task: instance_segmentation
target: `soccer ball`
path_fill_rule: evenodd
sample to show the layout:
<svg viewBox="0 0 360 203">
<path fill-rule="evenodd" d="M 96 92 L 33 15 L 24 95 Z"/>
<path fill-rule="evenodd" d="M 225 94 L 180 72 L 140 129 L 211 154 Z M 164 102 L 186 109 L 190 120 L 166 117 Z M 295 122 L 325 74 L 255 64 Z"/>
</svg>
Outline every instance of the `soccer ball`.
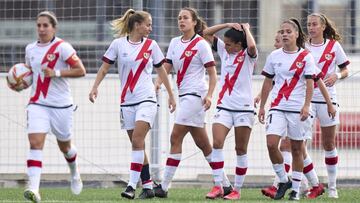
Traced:
<svg viewBox="0 0 360 203">
<path fill-rule="evenodd" d="M 17 63 L 19 64 L 15 64 L 9 71 L 7 77 L 7 83 L 11 90 L 20 91 L 27 88 L 32 85 L 32 80 L 33 74 L 30 68 L 30 67 L 23 63 Z"/>
</svg>

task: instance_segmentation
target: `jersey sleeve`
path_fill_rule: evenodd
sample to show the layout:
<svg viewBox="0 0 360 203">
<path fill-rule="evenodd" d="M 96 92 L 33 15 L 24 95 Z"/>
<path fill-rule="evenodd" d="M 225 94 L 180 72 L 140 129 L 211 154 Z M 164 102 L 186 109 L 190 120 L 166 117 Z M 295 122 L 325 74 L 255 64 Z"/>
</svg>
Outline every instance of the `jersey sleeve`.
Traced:
<svg viewBox="0 0 360 203">
<path fill-rule="evenodd" d="M 336 66 L 337 64 L 340 69 L 346 67 L 349 63 L 350 65 L 350 63 L 342 47 L 339 42 L 336 42 L 335 45 L 336 51 L 335 51 L 336 56 L 335 60 Z"/>
<path fill-rule="evenodd" d="M 115 40 L 114 39 L 105 53 L 102 59 L 103 62 L 110 64 L 114 64 L 117 57 L 116 42 L 118 41 Z"/>
<path fill-rule="evenodd" d="M 317 68 L 315 64 L 315 61 L 312 55 L 309 52 L 305 58 L 304 76 L 307 79 L 313 79 L 315 74 L 316 74 L 316 68 Z"/>
<path fill-rule="evenodd" d="M 214 57 L 212 53 L 211 48 L 208 43 L 204 40 L 200 40 L 198 43 L 198 48 L 200 59 L 202 63 L 206 68 L 210 67 L 215 66 L 215 62 Z"/>
<path fill-rule="evenodd" d="M 219 38 L 215 36 L 214 39 L 212 46 L 212 50 L 213 50 L 218 53 L 218 54 L 222 61 L 225 55 L 223 54 L 226 54 L 225 45 L 223 41 Z"/>
<path fill-rule="evenodd" d="M 274 65 L 273 67 L 272 58 L 272 54 L 271 54 L 267 57 L 264 68 L 263 69 L 261 74 L 265 76 L 265 77 L 272 78 L 270 79 L 274 78 L 275 74 Z"/>
<path fill-rule="evenodd" d="M 152 52 L 153 50 L 152 55 L 153 63 L 154 67 L 159 67 L 163 64 L 164 60 L 164 56 L 161 50 L 156 41 L 153 40 L 153 47 Z"/>
<path fill-rule="evenodd" d="M 173 58 L 172 59 L 172 54 L 174 47 L 174 40 L 173 38 L 170 42 L 167 52 L 166 57 L 166 62 L 170 64 L 172 64 Z"/>
<path fill-rule="evenodd" d="M 63 42 L 60 46 L 60 53 L 63 61 L 65 61 L 71 67 L 76 64 L 79 60 L 79 58 L 77 57 L 75 49 L 72 46 L 72 45 L 66 42 Z"/>
<path fill-rule="evenodd" d="M 30 68 L 30 60 L 29 49 L 29 45 L 27 45 L 25 49 L 25 64 L 29 66 Z"/>
</svg>

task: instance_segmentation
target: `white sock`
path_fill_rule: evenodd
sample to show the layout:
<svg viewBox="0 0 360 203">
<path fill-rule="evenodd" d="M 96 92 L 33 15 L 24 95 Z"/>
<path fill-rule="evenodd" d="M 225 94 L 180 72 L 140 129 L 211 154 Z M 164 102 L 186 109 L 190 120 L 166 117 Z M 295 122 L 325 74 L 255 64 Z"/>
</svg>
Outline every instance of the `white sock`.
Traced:
<svg viewBox="0 0 360 203">
<path fill-rule="evenodd" d="M 29 152 L 28 156 L 27 165 L 27 173 L 29 181 L 28 184 L 28 189 L 39 191 L 40 181 L 42 169 L 42 160 L 43 156 L 42 150 L 35 150 L 31 149 Z"/>
<path fill-rule="evenodd" d="M 275 172 L 279 179 L 279 182 L 284 183 L 288 182 L 288 177 L 287 177 L 285 169 L 284 164 L 273 164 L 273 168 Z"/>
<path fill-rule="evenodd" d="M 307 156 L 304 160 L 304 167 L 303 172 L 308 181 L 311 183 L 312 187 L 317 187 L 319 184 L 319 180 L 317 174 L 315 170 L 310 156 L 308 154 Z"/>
<path fill-rule="evenodd" d="M 136 186 L 140 178 L 140 175 L 142 168 L 144 160 L 144 150 L 140 150 L 134 151 L 133 149 L 131 157 L 130 175 L 130 179 L 128 185 L 129 186 L 130 186 L 134 189 L 136 189 Z"/>
<path fill-rule="evenodd" d="M 72 178 L 76 179 L 80 178 L 80 174 L 78 170 L 77 163 L 77 150 L 75 146 L 73 145 L 71 145 L 71 149 L 66 153 L 64 153 L 64 156 L 68 164 L 70 170 L 71 176 Z"/>
<path fill-rule="evenodd" d="M 162 188 L 164 191 L 168 191 L 168 187 L 174 176 L 177 168 L 181 160 L 181 153 L 177 154 L 169 154 L 166 164 L 164 172 L 164 176 L 162 181 L 161 184 Z"/>
<path fill-rule="evenodd" d="M 289 174 L 290 169 L 292 164 L 292 156 L 291 152 L 285 151 L 281 151 L 281 153 L 283 157 L 284 161 L 284 165 L 286 173 Z"/>
<path fill-rule="evenodd" d="M 237 163 L 236 170 L 235 181 L 234 186 L 236 191 L 240 191 L 240 190 L 243 185 L 246 173 L 248 166 L 248 161 L 247 154 L 243 154 L 245 155 L 237 156 Z"/>
<path fill-rule="evenodd" d="M 301 180 L 302 178 L 303 173 L 301 172 L 296 171 L 292 171 L 292 190 L 297 192 L 298 193 L 299 193 Z"/>
<path fill-rule="evenodd" d="M 211 160 L 209 163 L 212 169 L 213 177 L 214 181 L 216 186 L 221 186 L 222 188 L 223 176 L 224 159 L 223 150 L 221 149 L 215 149 L 213 148 L 211 155 Z M 206 159 L 209 161 L 207 155 Z"/>
<path fill-rule="evenodd" d="M 325 160 L 328 176 L 328 182 L 329 188 L 334 189 L 336 189 L 337 170 L 338 158 L 337 149 L 335 148 L 334 150 L 330 151 L 325 151 Z"/>
</svg>

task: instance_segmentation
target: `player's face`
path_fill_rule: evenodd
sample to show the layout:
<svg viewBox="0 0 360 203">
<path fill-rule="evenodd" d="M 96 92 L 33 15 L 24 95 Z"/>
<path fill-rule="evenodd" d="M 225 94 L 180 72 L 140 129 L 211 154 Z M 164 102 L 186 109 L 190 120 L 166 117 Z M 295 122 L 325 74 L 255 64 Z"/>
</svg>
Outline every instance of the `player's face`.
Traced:
<svg viewBox="0 0 360 203">
<path fill-rule="evenodd" d="M 226 53 L 233 54 L 240 51 L 242 48 L 240 44 L 241 43 L 236 43 L 231 40 L 230 38 L 226 37 L 224 37 L 225 50 L 228 52 Z"/>
<path fill-rule="evenodd" d="M 193 21 L 192 16 L 190 12 L 191 11 L 185 10 L 181 10 L 178 17 L 178 26 L 179 30 L 183 33 L 188 32 L 192 30 L 194 30 L 196 24 L 197 23 Z"/>
<path fill-rule="evenodd" d="M 153 18 L 149 17 L 145 19 L 142 23 L 138 25 L 137 30 L 137 32 L 141 34 L 144 37 L 149 37 L 147 36 L 151 33 L 152 29 L 152 19 Z"/>
<path fill-rule="evenodd" d="M 278 49 L 282 47 L 282 41 L 280 32 L 278 32 L 275 36 L 274 45 L 275 49 Z"/>
<path fill-rule="evenodd" d="M 280 32 L 282 40 L 283 46 L 291 46 L 296 45 L 296 41 L 299 35 L 295 28 L 294 28 L 292 24 L 287 23 L 283 23 L 281 26 L 281 28 Z"/>
<path fill-rule="evenodd" d="M 45 43 L 51 41 L 52 38 L 54 37 L 56 30 L 50 22 L 49 18 L 44 16 L 42 16 L 37 19 L 37 29 L 38 35 L 40 42 Z"/>
<path fill-rule="evenodd" d="M 307 28 L 309 36 L 312 39 L 316 38 L 321 37 L 323 36 L 323 32 L 325 29 L 325 25 L 322 24 L 320 18 L 321 17 L 315 16 L 309 16 L 307 19 Z"/>
</svg>

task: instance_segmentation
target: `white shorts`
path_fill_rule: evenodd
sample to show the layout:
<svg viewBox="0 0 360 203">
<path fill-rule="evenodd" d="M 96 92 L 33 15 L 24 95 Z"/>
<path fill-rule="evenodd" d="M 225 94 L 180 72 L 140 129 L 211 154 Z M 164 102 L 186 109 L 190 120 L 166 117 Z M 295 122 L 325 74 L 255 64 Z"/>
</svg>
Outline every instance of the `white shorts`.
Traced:
<svg viewBox="0 0 360 203">
<path fill-rule="evenodd" d="M 339 106 L 336 104 L 334 104 L 335 108 L 337 112 L 335 118 L 331 118 L 328 114 L 327 104 L 325 103 L 312 103 L 312 111 L 315 117 L 319 119 L 320 125 L 321 127 L 325 127 L 334 126 L 340 124 L 339 113 Z"/>
<path fill-rule="evenodd" d="M 67 141 L 71 140 L 72 132 L 73 119 L 74 105 L 67 108 L 55 108 L 38 105 L 34 104 L 30 104 L 27 108 L 27 134 L 36 133 L 49 133 L 50 131 L 56 136 L 57 140 L 62 141 Z"/>
<path fill-rule="evenodd" d="M 197 127 L 199 127 L 203 128 L 205 123 L 205 116 L 206 114 L 205 110 L 203 106 L 202 99 L 200 96 L 190 95 L 184 95 L 179 98 L 179 105 L 178 109 L 176 113 L 175 123 L 181 125 Z"/>
<path fill-rule="evenodd" d="M 150 129 L 153 125 L 157 112 L 157 104 L 152 102 L 144 102 L 137 105 L 131 106 L 123 106 L 121 107 L 120 118 L 121 128 L 127 130 L 133 130 L 135 127 L 135 122 L 138 121 L 143 121 L 149 123 L 150 127 Z"/>
<path fill-rule="evenodd" d="M 313 116 L 309 116 L 305 121 L 300 121 L 300 113 L 296 113 L 286 112 L 273 110 L 269 111 L 269 115 L 267 116 L 266 123 L 266 135 L 274 134 L 273 135 L 285 136 L 287 135 L 290 139 L 295 140 L 302 140 L 311 139 L 312 135 L 312 130 Z"/>
<path fill-rule="evenodd" d="M 213 123 L 219 123 L 223 125 L 229 129 L 231 129 L 232 126 L 236 127 L 245 126 L 251 128 L 253 127 L 254 123 L 254 113 L 248 112 L 238 112 L 230 111 L 222 109 L 216 109 L 216 112 L 213 119 Z"/>
</svg>

